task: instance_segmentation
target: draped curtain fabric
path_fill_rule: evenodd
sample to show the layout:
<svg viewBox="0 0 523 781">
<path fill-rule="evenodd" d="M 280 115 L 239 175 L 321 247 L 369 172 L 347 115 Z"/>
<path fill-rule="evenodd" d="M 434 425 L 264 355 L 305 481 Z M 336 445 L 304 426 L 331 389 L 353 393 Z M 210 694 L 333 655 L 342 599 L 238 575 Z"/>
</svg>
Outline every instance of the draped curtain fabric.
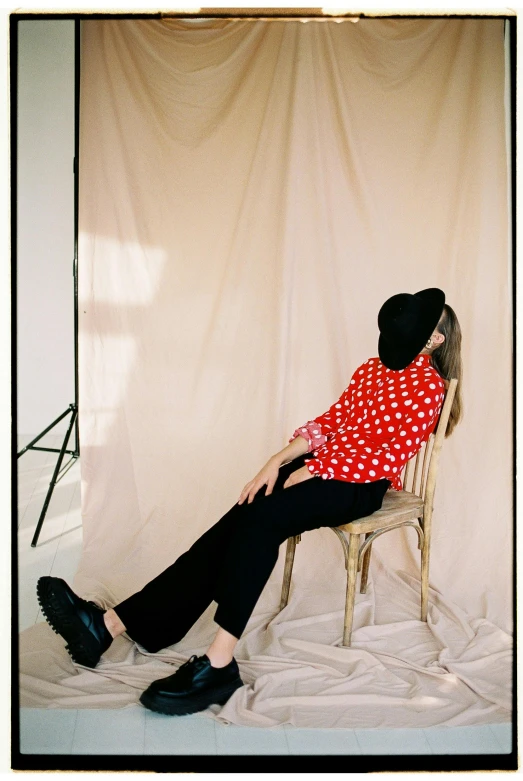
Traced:
<svg viewBox="0 0 523 781">
<path fill-rule="evenodd" d="M 463 327 L 465 418 L 444 446 L 434 513 L 428 625 L 419 621 L 419 555 L 413 530 L 392 531 L 375 542 L 368 593 L 357 598 L 352 649 L 341 648 L 345 573 L 340 543 L 328 529 L 306 533 L 297 549 L 289 606 L 278 615 L 283 552 L 236 652 L 245 684 L 222 710 L 213 706 L 208 714 L 240 724 L 356 727 L 468 724 L 509 719 L 512 558 L 511 312 L 505 131 L 503 20 L 474 19 L 364 19 L 357 23 L 213 21 L 196 26 L 177 21 L 91 20 L 82 22 L 80 177 L 80 402 L 84 551 L 74 586 L 82 595 L 115 605 L 166 567 L 236 501 L 243 486 L 302 422 L 321 413 L 339 396 L 357 365 L 377 352 L 377 311 L 388 296 L 434 286 L 443 288 Z M 100 707 L 134 703 L 143 687 L 192 653 L 202 653 L 216 628 L 211 607 L 183 642 L 153 657 L 120 637 L 94 672 L 77 669 L 44 625 L 27 632 L 23 688 L 27 704 Z M 35 648 L 46 645 L 46 664 L 55 676 L 42 690 Z"/>
</svg>

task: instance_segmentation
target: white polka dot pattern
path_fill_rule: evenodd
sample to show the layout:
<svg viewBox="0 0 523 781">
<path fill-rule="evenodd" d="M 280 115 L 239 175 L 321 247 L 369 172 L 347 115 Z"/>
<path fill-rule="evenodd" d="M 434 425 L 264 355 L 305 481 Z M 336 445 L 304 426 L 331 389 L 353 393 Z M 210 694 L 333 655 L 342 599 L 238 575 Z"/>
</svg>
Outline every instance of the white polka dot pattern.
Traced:
<svg viewBox="0 0 523 781">
<path fill-rule="evenodd" d="M 289 441 L 291 441 L 298 436 L 304 437 L 307 441 L 309 446 L 308 449 L 309 453 L 325 443 L 327 440 L 327 436 L 321 432 L 321 425 L 315 421 L 309 421 L 303 426 L 296 430 Z"/>
<path fill-rule="evenodd" d="M 336 479 L 351 482 L 367 482 L 387 478 L 395 489 L 401 490 L 401 470 L 408 459 L 414 456 L 435 428 L 444 398 L 444 384 L 427 355 L 419 355 L 405 370 L 393 371 L 384 366 L 378 358 L 370 358 L 355 371 L 349 385 L 343 392 L 340 398 L 327 412 L 296 430 L 290 441 L 301 435 L 307 440 L 312 457 L 306 461 L 310 473 L 326 479 Z"/>
</svg>

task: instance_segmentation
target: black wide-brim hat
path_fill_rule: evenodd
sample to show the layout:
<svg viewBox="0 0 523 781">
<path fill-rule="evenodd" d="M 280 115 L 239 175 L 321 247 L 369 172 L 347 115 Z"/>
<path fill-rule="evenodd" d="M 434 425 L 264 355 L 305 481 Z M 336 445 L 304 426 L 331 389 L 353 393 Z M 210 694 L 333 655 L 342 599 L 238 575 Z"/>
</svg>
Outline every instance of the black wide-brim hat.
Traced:
<svg viewBox="0 0 523 781">
<path fill-rule="evenodd" d="M 402 293 L 393 296 L 386 301 L 381 308 L 378 315 L 378 325 L 380 332 L 378 344 L 378 351 L 380 359 L 387 368 L 394 370 L 401 370 L 406 368 L 423 349 L 437 324 L 442 314 L 445 302 L 445 295 L 443 291 L 437 288 L 429 288 L 413 294 Z"/>
</svg>

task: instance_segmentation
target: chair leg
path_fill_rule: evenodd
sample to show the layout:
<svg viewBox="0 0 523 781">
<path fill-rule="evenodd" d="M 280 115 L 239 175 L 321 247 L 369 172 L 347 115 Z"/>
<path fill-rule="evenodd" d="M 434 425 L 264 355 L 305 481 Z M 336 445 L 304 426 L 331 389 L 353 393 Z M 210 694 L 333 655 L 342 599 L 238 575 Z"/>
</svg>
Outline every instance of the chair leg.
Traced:
<svg viewBox="0 0 523 781">
<path fill-rule="evenodd" d="M 290 587 L 297 537 L 291 537 L 287 540 L 286 555 L 280 606 L 280 612 L 287 605 L 289 596 Z"/>
<path fill-rule="evenodd" d="M 360 593 L 366 593 L 371 556 L 372 545 L 369 545 L 363 557 L 361 578 L 360 587 Z M 370 537 L 370 533 L 366 533 L 366 538 Z"/>
<path fill-rule="evenodd" d="M 430 552 L 427 540 L 425 538 L 421 550 L 421 621 L 427 621 L 428 605 L 428 592 L 429 570 L 429 554 Z"/>
<path fill-rule="evenodd" d="M 343 639 L 342 646 L 350 646 L 352 630 L 355 597 L 358 562 L 359 546 L 360 534 L 349 534 L 348 562 L 347 571 L 347 581 L 346 600 Z"/>
</svg>

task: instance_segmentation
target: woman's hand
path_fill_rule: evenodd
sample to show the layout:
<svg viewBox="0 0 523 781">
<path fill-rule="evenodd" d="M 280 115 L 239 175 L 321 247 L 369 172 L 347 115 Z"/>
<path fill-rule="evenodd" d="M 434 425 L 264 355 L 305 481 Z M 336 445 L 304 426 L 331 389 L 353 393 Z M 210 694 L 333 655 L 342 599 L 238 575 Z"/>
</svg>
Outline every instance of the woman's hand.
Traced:
<svg viewBox="0 0 523 781">
<path fill-rule="evenodd" d="M 248 496 L 248 503 L 252 503 L 257 492 L 263 485 L 267 485 L 265 496 L 271 494 L 278 477 L 280 462 L 277 458 L 273 457 L 267 463 L 254 478 L 244 488 L 241 493 L 238 504 L 242 504 Z"/>
<path fill-rule="evenodd" d="M 290 474 L 284 485 L 284 489 L 309 479 L 315 476 L 308 470 L 307 466 L 303 466 Z"/>
</svg>

